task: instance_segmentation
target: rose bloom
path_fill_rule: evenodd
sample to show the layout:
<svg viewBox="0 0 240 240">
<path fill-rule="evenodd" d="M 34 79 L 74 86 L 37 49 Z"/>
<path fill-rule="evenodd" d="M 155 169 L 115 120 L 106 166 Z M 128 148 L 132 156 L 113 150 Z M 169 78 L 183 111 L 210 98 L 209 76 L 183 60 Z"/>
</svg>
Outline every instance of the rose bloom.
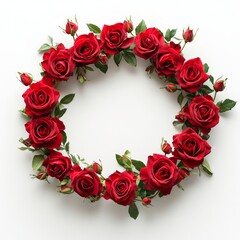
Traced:
<svg viewBox="0 0 240 240">
<path fill-rule="evenodd" d="M 27 73 L 19 73 L 21 82 L 26 86 L 29 86 L 32 82 L 33 80 L 31 76 Z"/>
<path fill-rule="evenodd" d="M 65 48 L 63 44 L 58 44 L 57 49 L 51 48 L 49 52 L 44 53 L 43 58 L 43 62 L 41 63 L 43 68 L 49 76 L 56 81 L 64 81 L 68 80 L 70 76 L 72 76 L 73 73 L 75 68 L 75 64 L 73 60 L 72 61 L 71 52 L 67 49 Z"/>
<path fill-rule="evenodd" d="M 72 57 L 74 61 L 78 64 L 83 65 L 92 64 L 97 62 L 100 53 L 101 45 L 101 41 L 97 39 L 97 37 L 92 33 L 88 33 L 90 34 L 83 34 L 77 37 L 74 43 L 74 46 L 70 49 L 73 55 Z"/>
<path fill-rule="evenodd" d="M 67 175 L 71 168 L 71 162 L 70 158 L 62 155 L 62 153 L 55 151 L 51 151 L 47 158 L 44 160 L 43 164 L 46 168 L 48 176 L 55 177 L 61 181 L 62 181 L 65 176 Z"/>
<path fill-rule="evenodd" d="M 113 25 L 104 25 L 101 32 L 100 37 L 101 40 L 103 44 L 103 49 L 105 53 L 110 54 L 116 54 L 120 51 L 129 47 L 133 44 L 134 40 L 134 38 L 128 38 L 126 29 L 125 28 L 123 23 L 117 23 Z"/>
<path fill-rule="evenodd" d="M 50 149 L 59 148 L 61 144 L 62 140 L 62 136 L 61 132 L 65 129 L 65 127 L 62 121 L 61 121 L 57 118 L 53 118 L 49 116 L 38 118 L 37 118 L 30 121 L 25 124 L 26 131 L 29 133 L 29 140 L 31 144 L 34 148 L 46 148 Z"/>
<path fill-rule="evenodd" d="M 194 97 L 190 104 L 184 109 L 184 111 L 186 115 L 188 120 L 191 124 L 192 126 L 199 127 L 201 131 L 205 134 L 208 134 L 212 127 L 216 126 L 219 122 L 219 108 L 215 105 L 211 96 L 207 95 L 205 96 L 198 96 Z"/>
<path fill-rule="evenodd" d="M 136 197 L 136 192 L 138 188 L 137 189 L 136 181 L 137 177 L 132 173 L 134 172 L 126 171 L 120 173 L 119 171 L 115 171 L 114 173 L 109 176 L 106 180 L 106 189 L 103 196 L 106 200 L 111 199 L 117 203 L 125 206 L 130 205 L 132 202 Z"/>
<path fill-rule="evenodd" d="M 187 61 L 182 65 L 178 73 L 177 71 L 176 77 L 177 81 L 183 90 L 185 90 L 192 93 L 195 92 L 203 86 L 204 82 L 208 80 L 209 76 L 209 75 L 204 72 L 204 68 L 202 62 L 200 58 L 195 58 Z"/>
<path fill-rule="evenodd" d="M 163 155 L 159 154 L 152 154 L 154 155 L 148 157 L 148 159 L 147 166 L 141 169 L 140 172 L 140 178 L 143 182 L 146 189 L 152 191 L 160 190 L 163 195 L 170 194 L 172 188 L 175 184 L 177 179 L 178 179 L 178 169 L 175 163 L 170 159 Z"/>
<path fill-rule="evenodd" d="M 141 32 L 136 36 L 135 40 L 135 44 L 134 53 L 140 57 L 146 59 L 153 58 L 158 52 L 160 48 L 164 43 L 164 37 L 160 31 L 158 29 L 154 28 L 149 28 L 144 31 L 145 32 Z"/>
<path fill-rule="evenodd" d="M 86 198 L 89 197 L 95 197 L 99 196 L 102 190 L 102 184 L 100 179 L 96 173 L 93 170 L 85 168 L 83 169 L 80 168 L 79 165 L 74 165 L 71 172 L 70 173 L 70 178 L 72 182 L 71 185 L 75 192 L 81 196 Z"/>
<path fill-rule="evenodd" d="M 24 92 L 22 96 L 26 105 L 26 106 L 25 110 L 27 115 L 31 117 L 37 117 L 45 115 L 48 115 L 57 103 L 60 96 L 60 93 L 55 89 L 45 84 L 41 81 L 36 83 L 31 84 L 29 88 Z"/>
<path fill-rule="evenodd" d="M 202 164 L 204 157 L 210 153 L 211 151 L 211 146 L 203 139 L 192 129 L 191 128 L 187 128 L 187 129 L 183 131 L 179 134 L 174 135 L 173 138 L 173 145 L 174 147 L 173 156 L 178 159 L 181 160 L 186 167 L 191 168 L 197 167 L 201 164 Z"/>
<path fill-rule="evenodd" d="M 179 71 L 183 64 L 185 59 L 184 58 L 180 53 L 179 48 L 177 48 L 175 44 L 173 48 L 173 45 L 171 44 L 170 46 L 166 44 L 160 48 L 160 49 L 158 53 L 154 58 L 154 63 L 155 69 L 158 75 L 163 76 L 169 76 L 176 73 L 178 71 Z"/>
<path fill-rule="evenodd" d="M 65 27 L 65 31 L 66 33 L 71 35 L 74 36 L 78 29 L 78 26 L 74 23 L 72 21 L 68 21 Z"/>
</svg>

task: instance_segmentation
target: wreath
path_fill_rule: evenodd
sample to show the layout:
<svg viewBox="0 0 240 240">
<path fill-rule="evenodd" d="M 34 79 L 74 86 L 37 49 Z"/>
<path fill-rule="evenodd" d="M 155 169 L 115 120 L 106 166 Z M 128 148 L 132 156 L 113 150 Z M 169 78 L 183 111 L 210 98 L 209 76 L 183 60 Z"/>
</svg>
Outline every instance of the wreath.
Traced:
<svg viewBox="0 0 240 240">
<path fill-rule="evenodd" d="M 61 43 L 55 44 L 52 38 L 40 47 L 39 52 L 43 57 L 41 64 L 42 69 L 40 81 L 34 81 L 31 73 L 19 73 L 21 83 L 29 87 L 22 95 L 26 106 L 20 111 L 27 119 L 25 126 L 28 136 L 19 140 L 24 146 L 19 149 L 33 152 L 32 166 L 35 178 L 49 182 L 50 177 L 59 179 L 58 192 L 65 194 L 76 193 L 80 196 L 94 202 L 102 198 L 106 200 L 110 199 L 119 204 L 128 207 L 128 211 L 131 217 L 136 219 L 139 213 L 136 203 L 139 202 L 146 206 L 151 205 L 152 198 L 161 197 L 170 194 L 173 187 L 177 186 L 182 189 L 181 181 L 195 171 L 204 171 L 208 174 L 213 175 L 206 157 L 211 151 L 211 147 L 207 141 L 211 130 L 219 123 L 220 113 L 231 110 L 237 103 L 229 98 L 216 102 L 217 93 L 224 90 L 227 79 L 220 78 L 216 79 L 208 73 L 208 64 L 203 64 L 200 58 L 184 59 L 183 50 L 187 43 L 192 42 L 196 34 L 192 29 L 188 28 L 183 32 L 181 38 L 174 37 L 178 29 L 167 29 L 165 34 L 159 29 L 154 27 L 148 28 L 143 20 L 134 28 L 131 19 L 111 25 L 104 25 L 101 29 L 93 24 L 87 24 L 90 33 L 77 35 L 78 24 L 76 18 L 75 21 L 68 20 L 63 32 L 73 37 L 73 45 L 68 48 Z M 180 129 L 180 133 L 174 135 L 172 143 L 163 139 L 161 145 L 162 154 L 158 153 L 149 155 L 146 165 L 143 161 L 133 159 L 128 150 L 122 155 L 116 154 L 116 159 L 119 165 L 123 167 L 122 171 L 117 170 L 108 177 L 103 176 L 102 171 L 103 167 L 101 161 L 88 163 L 78 155 L 71 154 L 64 124 L 60 119 L 66 112 L 66 106 L 75 98 L 73 93 L 60 98 L 60 94 L 57 89 L 58 83 L 68 80 L 74 74 L 81 84 L 87 81 L 87 72 L 94 71 L 94 67 L 106 74 L 108 67 L 108 61 L 112 58 L 118 67 L 123 59 L 132 66 L 137 66 L 137 57 L 148 60 L 149 66 L 145 69 L 149 77 L 155 72 L 159 79 L 164 82 L 164 89 L 171 93 L 178 92 L 177 102 L 180 106 L 180 111 L 176 114 L 173 125 Z"/>
</svg>

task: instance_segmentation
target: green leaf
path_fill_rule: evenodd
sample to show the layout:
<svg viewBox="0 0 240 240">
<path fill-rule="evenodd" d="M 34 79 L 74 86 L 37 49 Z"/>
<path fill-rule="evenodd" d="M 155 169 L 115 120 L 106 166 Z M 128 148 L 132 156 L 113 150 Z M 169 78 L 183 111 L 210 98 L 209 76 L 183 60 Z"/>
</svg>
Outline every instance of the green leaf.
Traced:
<svg viewBox="0 0 240 240">
<path fill-rule="evenodd" d="M 48 36 L 50 44 L 51 44 L 52 47 L 53 45 L 53 38 L 50 36 Z"/>
<path fill-rule="evenodd" d="M 203 88 L 202 86 L 198 91 L 200 94 L 205 95 L 212 93 L 214 90 L 209 87 L 210 86 L 204 85 L 203 84 Z"/>
<path fill-rule="evenodd" d="M 98 63 L 95 63 L 95 65 L 101 72 L 106 73 L 108 69 L 108 65 L 104 64 L 101 64 L 100 62 L 96 62 Z"/>
<path fill-rule="evenodd" d="M 209 79 L 212 84 L 214 85 L 214 78 L 211 74 L 209 78 Z"/>
<path fill-rule="evenodd" d="M 139 212 L 136 204 L 134 203 L 136 202 L 132 202 L 132 203 L 129 207 L 128 212 L 131 218 L 132 216 L 133 219 L 137 219 L 137 218 L 139 214 Z"/>
<path fill-rule="evenodd" d="M 89 66 L 85 66 L 84 68 L 89 71 L 94 71 L 94 69 L 93 68 Z"/>
<path fill-rule="evenodd" d="M 213 173 L 207 160 L 204 160 L 202 164 L 203 169 L 207 174 L 212 175 L 213 175 Z"/>
<path fill-rule="evenodd" d="M 147 28 L 146 24 L 144 20 L 142 20 L 135 29 L 135 34 L 137 35 L 141 32 L 145 31 Z"/>
<path fill-rule="evenodd" d="M 90 24 L 87 24 L 88 27 L 90 31 L 97 34 L 101 33 L 101 29 L 99 27 L 94 24 L 88 23 Z"/>
<path fill-rule="evenodd" d="M 168 40 L 168 43 L 171 39 L 172 38 L 174 37 L 177 31 L 177 29 L 171 29 L 173 30 L 167 29 L 166 33 L 165 34 L 165 38 L 167 42 Z"/>
<path fill-rule="evenodd" d="M 71 103 L 75 95 L 76 94 L 69 94 L 65 96 L 60 100 L 61 105 L 62 104 L 67 104 Z"/>
<path fill-rule="evenodd" d="M 178 121 L 174 121 L 172 122 L 173 126 L 178 126 L 176 125 L 184 124 Z"/>
<path fill-rule="evenodd" d="M 67 140 L 67 136 L 65 131 L 62 131 L 62 142 L 64 146 Z"/>
<path fill-rule="evenodd" d="M 122 59 L 122 53 L 120 52 L 114 55 L 114 61 L 117 66 L 119 66 L 120 63 Z"/>
<path fill-rule="evenodd" d="M 115 155 L 116 157 L 116 159 L 118 163 L 120 166 L 124 166 L 124 165 L 123 161 L 122 156 L 121 156 L 117 154 Z"/>
<path fill-rule="evenodd" d="M 19 150 L 24 151 L 28 149 L 28 147 L 19 147 Z"/>
<path fill-rule="evenodd" d="M 141 168 L 145 167 L 145 165 L 142 161 L 136 160 L 132 160 L 131 159 L 132 163 L 137 170 L 140 171 Z"/>
<path fill-rule="evenodd" d="M 123 54 L 122 54 L 125 61 L 129 64 L 136 67 L 137 65 L 137 60 L 135 54 L 131 52 L 125 51 L 123 51 Z"/>
<path fill-rule="evenodd" d="M 55 107 L 54 114 L 55 118 L 56 117 L 59 115 L 60 111 L 60 108 L 58 103 Z"/>
<path fill-rule="evenodd" d="M 74 155 L 70 154 L 72 162 L 74 163 L 72 164 L 78 164 L 78 160 L 77 159 Z"/>
<path fill-rule="evenodd" d="M 42 155 L 35 155 L 33 158 L 32 163 L 32 167 L 33 171 L 36 171 L 41 167 L 44 160 L 44 156 Z"/>
<path fill-rule="evenodd" d="M 178 95 L 178 96 L 177 100 L 180 106 L 181 106 L 184 99 L 184 96 L 182 92 Z"/>
<path fill-rule="evenodd" d="M 61 109 L 57 117 L 61 118 L 65 113 L 67 110 L 66 108 L 62 109 Z"/>
<path fill-rule="evenodd" d="M 65 146 L 65 149 L 67 153 L 69 153 L 70 143 L 68 141 Z"/>
<path fill-rule="evenodd" d="M 236 102 L 230 99 L 226 99 L 223 101 L 221 101 L 217 103 L 217 105 L 219 108 L 221 113 L 224 112 L 231 110 L 236 104 Z"/>
<path fill-rule="evenodd" d="M 81 84 L 85 82 L 86 80 L 86 79 L 83 75 L 79 75 L 78 78 L 78 79 Z"/>
<path fill-rule="evenodd" d="M 51 48 L 51 46 L 49 44 L 45 43 L 42 45 L 41 46 L 38 50 L 39 54 L 40 53 L 48 52 Z"/>
<path fill-rule="evenodd" d="M 59 184 L 59 186 L 64 186 L 68 184 L 69 181 L 70 180 L 66 178 L 62 180 Z"/>
<path fill-rule="evenodd" d="M 203 66 L 204 68 L 204 72 L 207 73 L 209 69 L 209 67 L 207 63 L 206 62 Z"/>
</svg>

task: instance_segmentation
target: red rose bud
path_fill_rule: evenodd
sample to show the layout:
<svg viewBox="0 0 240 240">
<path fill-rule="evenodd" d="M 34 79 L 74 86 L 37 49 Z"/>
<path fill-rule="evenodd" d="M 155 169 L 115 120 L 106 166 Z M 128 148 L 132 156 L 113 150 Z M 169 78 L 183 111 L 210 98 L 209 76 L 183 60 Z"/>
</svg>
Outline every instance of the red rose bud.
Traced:
<svg viewBox="0 0 240 240">
<path fill-rule="evenodd" d="M 48 176 L 46 172 L 40 172 L 36 175 L 36 179 L 37 178 L 40 180 L 45 180 L 47 177 Z"/>
<path fill-rule="evenodd" d="M 72 188 L 69 186 L 61 186 L 60 190 L 59 191 L 60 193 L 69 194 L 73 193 L 73 188 Z"/>
<path fill-rule="evenodd" d="M 70 36 L 74 36 L 78 29 L 78 26 L 74 23 L 70 21 L 68 21 L 66 25 L 65 30 L 66 33 L 72 35 Z"/>
<path fill-rule="evenodd" d="M 193 32 L 193 30 L 191 30 L 190 31 L 189 26 L 186 31 L 183 33 L 183 37 L 186 43 L 187 42 L 192 42 L 194 37 Z"/>
<path fill-rule="evenodd" d="M 151 204 L 151 199 L 147 197 L 146 197 L 142 199 L 142 203 L 143 205 L 147 205 Z"/>
<path fill-rule="evenodd" d="M 216 92 L 223 91 L 225 88 L 225 80 L 220 80 L 216 81 L 214 85 L 214 89 Z"/>
<path fill-rule="evenodd" d="M 129 33 L 131 33 L 133 30 L 133 25 L 131 20 L 125 20 L 123 23 L 124 30 Z"/>
<path fill-rule="evenodd" d="M 163 152 L 166 154 L 170 154 L 172 152 L 172 148 L 170 144 L 168 143 L 166 142 L 168 141 L 164 141 L 164 142 L 161 147 Z"/>
<path fill-rule="evenodd" d="M 170 83 L 166 85 L 165 88 L 167 91 L 172 93 L 176 91 L 177 89 L 177 85 L 173 83 Z"/>
<path fill-rule="evenodd" d="M 102 64 L 105 65 L 107 64 L 108 60 L 108 58 L 106 54 L 100 53 L 99 55 L 99 59 Z"/>
<path fill-rule="evenodd" d="M 102 166 L 99 164 L 95 162 L 94 162 L 92 166 L 93 171 L 97 173 L 97 174 L 101 174 L 102 170 Z"/>
<path fill-rule="evenodd" d="M 32 82 L 33 80 L 31 75 L 27 73 L 19 73 L 21 82 L 26 86 L 29 86 Z"/>
<path fill-rule="evenodd" d="M 186 121 L 187 119 L 187 118 L 186 114 L 182 111 L 180 111 L 178 115 L 175 116 L 175 119 L 179 121 L 177 122 L 181 122 L 182 123 Z"/>
</svg>

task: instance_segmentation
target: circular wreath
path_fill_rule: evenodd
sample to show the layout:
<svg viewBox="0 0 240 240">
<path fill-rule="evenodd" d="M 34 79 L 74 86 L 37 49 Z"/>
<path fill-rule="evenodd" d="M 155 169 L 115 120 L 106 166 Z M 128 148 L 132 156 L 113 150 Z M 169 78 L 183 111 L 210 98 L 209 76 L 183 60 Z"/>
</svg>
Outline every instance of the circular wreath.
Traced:
<svg viewBox="0 0 240 240">
<path fill-rule="evenodd" d="M 43 44 L 38 51 L 44 56 L 41 63 L 42 69 L 42 80 L 34 81 L 32 75 L 28 73 L 19 73 L 21 82 L 29 88 L 22 95 L 26 106 L 20 111 L 29 119 L 25 125 L 28 137 L 19 139 L 25 145 L 19 149 L 33 151 L 32 167 L 35 173 L 34 178 L 49 181 L 49 176 L 59 180 L 58 189 L 60 193 L 69 194 L 75 192 L 84 198 L 88 198 L 93 203 L 101 198 L 110 199 L 118 204 L 129 207 L 129 213 L 132 218 L 136 219 L 138 215 L 137 201 L 146 206 L 151 205 L 151 200 L 155 197 L 160 197 L 170 194 L 173 187 L 177 186 L 181 188 L 180 182 L 189 175 L 195 169 L 202 170 L 211 175 L 210 165 L 205 158 L 211 151 L 211 147 L 207 141 L 212 128 L 219 123 L 220 113 L 230 110 L 237 104 L 233 100 L 227 99 L 215 103 L 217 92 L 224 91 L 226 79 L 216 79 L 208 73 L 209 68 L 207 64 L 203 64 L 200 58 L 184 59 L 183 50 L 186 44 L 193 41 L 196 34 L 189 27 L 184 31 L 181 38 L 175 38 L 176 29 L 168 29 L 165 34 L 156 27 L 147 28 L 143 19 L 138 25 L 133 33 L 134 28 L 130 18 L 121 23 L 110 25 L 104 25 L 101 29 L 93 24 L 87 24 L 91 33 L 78 35 L 78 23 L 68 20 L 63 32 L 72 36 L 74 42 L 70 48 L 66 48 L 62 43 L 54 44 L 53 39 L 49 36 L 50 43 Z M 108 69 L 108 62 L 111 57 L 118 67 L 123 59 L 132 66 L 137 66 L 137 57 L 148 60 L 150 64 L 145 70 L 149 76 L 155 71 L 160 79 L 164 81 L 166 90 L 171 93 L 178 91 L 177 101 L 180 106 L 180 110 L 176 115 L 173 125 L 180 126 L 181 132 L 173 136 L 172 144 L 163 139 L 161 146 L 163 154 L 156 154 L 149 155 L 147 164 L 141 161 L 132 159 L 128 150 L 122 155 L 116 154 L 116 161 L 125 169 L 121 171 L 116 171 L 106 178 L 102 174 L 102 166 L 101 162 L 88 163 L 77 155 L 70 154 L 68 142 L 64 124 L 60 119 L 66 112 L 66 106 L 74 99 L 74 94 L 69 94 L 61 98 L 56 83 L 67 80 L 75 73 L 78 80 L 83 84 L 86 80 L 86 72 L 94 70 L 93 65 L 105 74 Z"/>
</svg>

